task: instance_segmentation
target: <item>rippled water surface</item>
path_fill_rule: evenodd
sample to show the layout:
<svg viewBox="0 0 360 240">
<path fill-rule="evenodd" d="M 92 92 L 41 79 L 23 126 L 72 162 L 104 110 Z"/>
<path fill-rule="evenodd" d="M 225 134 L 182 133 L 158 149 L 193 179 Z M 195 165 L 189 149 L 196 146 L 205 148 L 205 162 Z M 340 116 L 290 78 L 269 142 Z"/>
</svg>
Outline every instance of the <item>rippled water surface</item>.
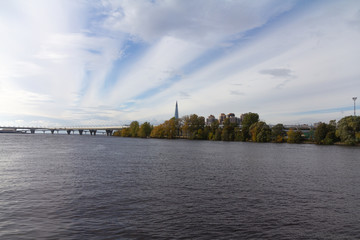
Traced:
<svg viewBox="0 0 360 240">
<path fill-rule="evenodd" d="M 256 144 L 248 143 L 175 140 L 136 139 L 94 136 L 36 134 L 31 135 L 0 134 L 0 239 L 360 239 L 360 148 L 331 146 L 276 144 Z"/>
</svg>

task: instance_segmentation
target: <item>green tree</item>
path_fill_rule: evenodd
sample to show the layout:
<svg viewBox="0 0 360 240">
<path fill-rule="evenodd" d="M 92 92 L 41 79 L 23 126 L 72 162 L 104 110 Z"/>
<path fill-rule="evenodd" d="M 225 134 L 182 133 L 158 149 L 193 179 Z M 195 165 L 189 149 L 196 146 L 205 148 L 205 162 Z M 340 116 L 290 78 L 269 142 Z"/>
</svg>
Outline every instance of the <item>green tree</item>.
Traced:
<svg viewBox="0 0 360 240">
<path fill-rule="evenodd" d="M 132 121 L 129 128 L 130 128 L 130 133 L 131 137 L 136 137 L 138 136 L 139 126 L 139 122 L 137 121 Z"/>
<path fill-rule="evenodd" d="M 242 141 L 242 131 L 240 127 L 238 126 L 237 125 L 234 129 L 234 136 L 235 134 L 234 140 L 237 141 Z"/>
<path fill-rule="evenodd" d="M 140 127 L 138 132 L 138 136 L 142 138 L 146 138 L 150 136 L 152 129 L 152 127 L 149 122 L 144 122 Z"/>
<path fill-rule="evenodd" d="M 210 128 L 209 126 L 205 126 L 203 131 L 202 134 L 202 138 L 200 139 L 205 140 L 209 139 L 209 134 L 211 133 Z"/>
<path fill-rule="evenodd" d="M 339 121 L 337 125 L 336 136 L 340 138 L 341 142 L 342 142 L 349 145 L 353 145 L 360 142 L 359 136 L 360 128 L 360 117 L 358 116 L 348 116 L 343 118 Z"/>
<path fill-rule="evenodd" d="M 189 116 L 184 116 L 182 119 L 183 122 L 182 131 L 185 137 L 192 139 L 202 139 L 205 137 L 201 134 L 203 134 L 205 125 L 205 118 L 201 116 L 199 117 L 198 115 L 194 114 L 193 114 Z M 200 128 L 202 130 L 199 132 Z"/>
<path fill-rule="evenodd" d="M 295 131 L 292 129 L 290 129 L 287 133 L 288 139 L 287 137 L 287 142 L 290 143 L 301 143 L 303 140 L 302 136 L 302 132 L 299 130 Z"/>
<path fill-rule="evenodd" d="M 220 128 L 218 128 L 215 133 L 214 138 L 215 141 L 221 141 L 222 133 L 222 129 Z"/>
<path fill-rule="evenodd" d="M 236 126 L 236 124 L 230 122 L 230 118 L 229 120 L 228 118 L 224 120 L 224 121 L 221 138 L 224 141 L 234 141 L 235 137 L 235 132 L 234 130 Z"/>
<path fill-rule="evenodd" d="M 208 134 L 208 139 L 211 140 L 216 140 L 215 137 L 216 133 L 219 128 L 219 122 L 216 118 L 210 125 L 209 127 Z"/>
<path fill-rule="evenodd" d="M 334 126 L 336 130 L 337 125 L 336 120 L 330 120 L 329 123 L 329 125 L 333 126 L 333 128 Z"/>
<path fill-rule="evenodd" d="M 332 130 L 328 132 L 324 140 L 324 144 L 326 145 L 330 145 L 334 144 L 334 143 L 339 141 L 339 139 L 336 135 L 336 130 L 332 131 Z"/>
<path fill-rule="evenodd" d="M 261 121 L 260 122 L 256 122 L 251 125 L 249 130 L 250 132 L 251 138 L 253 142 L 269 142 L 271 139 L 271 130 L 270 128 L 265 122 Z"/>
<path fill-rule="evenodd" d="M 273 126 L 271 130 L 271 138 L 273 142 L 279 143 L 283 142 L 286 135 L 286 133 L 285 128 L 283 124 L 278 124 L 274 126 Z"/>
<path fill-rule="evenodd" d="M 242 120 L 242 129 L 241 134 L 242 136 L 240 137 L 241 141 L 247 141 L 251 138 L 249 130 L 250 130 L 250 126 L 255 123 L 259 121 L 259 116 L 257 113 L 253 113 L 249 112 L 249 113 L 244 114 Z"/>
<path fill-rule="evenodd" d="M 190 136 L 191 129 L 190 116 L 186 115 L 187 116 L 182 117 L 182 128 L 181 130 L 183 134 L 183 137 L 187 138 L 191 137 Z"/>
<path fill-rule="evenodd" d="M 176 138 L 177 134 L 177 127 L 176 120 L 174 117 L 169 120 L 164 122 L 165 134 L 166 138 L 171 139 L 172 139 Z"/>
<path fill-rule="evenodd" d="M 242 123 L 242 127 L 243 126 L 251 128 L 249 127 L 254 123 L 258 122 L 259 120 L 259 115 L 256 113 L 252 113 L 250 112 L 243 115 Z"/>
<path fill-rule="evenodd" d="M 317 127 L 314 134 L 314 139 L 316 144 L 324 144 L 328 145 L 333 144 L 337 141 L 336 132 L 336 128 L 332 122 L 328 123 L 330 124 L 322 123 L 320 123 Z"/>
<path fill-rule="evenodd" d="M 320 123 L 316 128 L 314 135 L 314 139 L 316 144 L 323 144 L 328 131 L 328 127 L 326 123 Z"/>
</svg>

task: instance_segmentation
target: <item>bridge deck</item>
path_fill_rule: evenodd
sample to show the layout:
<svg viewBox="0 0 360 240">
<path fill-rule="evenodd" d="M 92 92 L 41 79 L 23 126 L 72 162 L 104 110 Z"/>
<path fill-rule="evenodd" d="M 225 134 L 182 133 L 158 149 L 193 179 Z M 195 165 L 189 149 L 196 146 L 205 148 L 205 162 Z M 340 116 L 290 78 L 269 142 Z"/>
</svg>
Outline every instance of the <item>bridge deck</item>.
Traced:
<svg viewBox="0 0 360 240">
<path fill-rule="evenodd" d="M 85 127 L 24 127 L 20 126 L 14 127 L 4 126 L 0 126 L 0 133 L 27 133 L 28 131 L 33 134 L 37 131 L 42 131 L 44 132 L 49 131 L 53 134 L 54 132 L 65 131 L 69 134 L 73 133 L 77 130 L 81 136 L 84 132 L 90 132 L 91 135 L 96 135 L 97 130 L 98 131 L 105 131 L 107 135 L 112 135 L 113 132 L 124 128 L 124 126 L 103 126 L 95 127 L 97 126 Z"/>
</svg>

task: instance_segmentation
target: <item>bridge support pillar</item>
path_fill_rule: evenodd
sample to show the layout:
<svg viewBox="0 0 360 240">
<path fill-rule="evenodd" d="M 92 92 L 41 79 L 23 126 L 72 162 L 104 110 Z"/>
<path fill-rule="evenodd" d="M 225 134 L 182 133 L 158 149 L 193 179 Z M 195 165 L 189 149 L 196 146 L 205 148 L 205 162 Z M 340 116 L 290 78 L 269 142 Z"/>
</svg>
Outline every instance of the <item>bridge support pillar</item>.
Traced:
<svg viewBox="0 0 360 240">
<path fill-rule="evenodd" d="M 91 135 L 94 135 L 95 137 L 97 130 L 89 130 Z"/>
<path fill-rule="evenodd" d="M 107 129 L 106 132 L 107 136 L 112 136 L 113 130 L 109 129 Z"/>
<path fill-rule="evenodd" d="M 70 135 L 72 131 L 73 130 L 67 130 L 67 134 Z"/>
<path fill-rule="evenodd" d="M 53 129 L 49 131 L 51 131 L 51 134 L 54 134 L 55 130 Z"/>
<path fill-rule="evenodd" d="M 80 135 L 83 135 L 83 130 L 78 130 Z"/>
<path fill-rule="evenodd" d="M 34 134 L 35 133 L 35 129 L 30 129 L 31 134 Z"/>
</svg>

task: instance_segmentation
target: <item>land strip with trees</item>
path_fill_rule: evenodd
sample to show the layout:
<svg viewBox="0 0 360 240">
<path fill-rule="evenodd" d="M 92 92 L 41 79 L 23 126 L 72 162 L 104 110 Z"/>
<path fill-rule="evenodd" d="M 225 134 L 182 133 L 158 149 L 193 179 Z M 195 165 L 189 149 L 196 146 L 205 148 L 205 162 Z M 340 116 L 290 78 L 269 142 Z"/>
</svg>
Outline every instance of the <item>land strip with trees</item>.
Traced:
<svg viewBox="0 0 360 240">
<path fill-rule="evenodd" d="M 174 139 L 181 138 L 195 140 L 230 141 L 256 142 L 293 143 L 314 143 L 322 145 L 340 144 L 353 145 L 360 145 L 360 116 L 348 116 L 343 118 L 337 122 L 333 120 L 328 123 L 321 123 L 315 128 L 310 129 L 309 133 L 306 135 L 299 129 L 292 129 L 286 130 L 283 124 L 278 124 L 271 127 L 265 122 L 260 120 L 258 114 L 249 112 L 244 114 L 241 126 L 235 123 L 231 123 L 229 119 L 226 119 L 221 126 L 217 120 L 213 121 L 210 126 L 206 126 L 204 117 L 193 114 L 178 119 L 172 118 L 159 125 L 153 126 L 148 121 L 140 125 L 138 121 L 131 122 L 130 126 L 114 133 L 114 136 L 129 137 Z"/>
</svg>

